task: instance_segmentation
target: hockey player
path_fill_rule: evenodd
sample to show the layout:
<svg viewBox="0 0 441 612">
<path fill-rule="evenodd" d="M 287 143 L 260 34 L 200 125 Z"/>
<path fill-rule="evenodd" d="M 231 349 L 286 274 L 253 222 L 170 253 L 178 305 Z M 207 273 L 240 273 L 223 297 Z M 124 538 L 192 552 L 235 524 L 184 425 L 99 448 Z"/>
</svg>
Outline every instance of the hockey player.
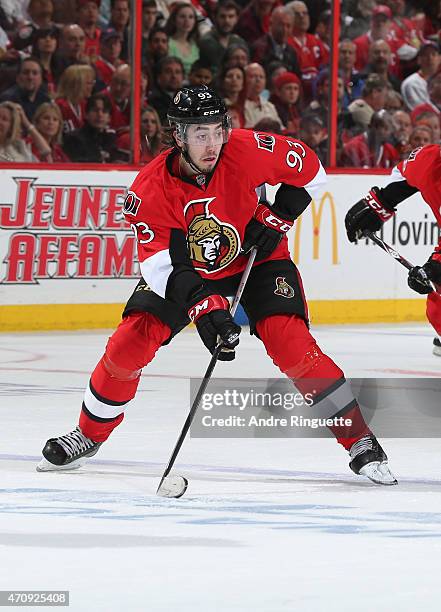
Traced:
<svg viewBox="0 0 441 612">
<path fill-rule="evenodd" d="M 93 455 L 123 419 L 125 410 L 135 395 L 142 369 L 154 358 L 155 353 L 190 322 L 194 322 L 204 345 L 212 353 L 219 337 L 224 347 L 220 354 L 220 360 L 233 360 L 241 329 L 231 317 L 226 296 L 234 294 L 252 246 L 258 247 L 258 254 L 244 291 L 242 302 L 250 321 L 250 329 L 264 344 L 269 356 L 303 393 L 313 392 L 315 407 L 322 417 L 345 416 L 353 425 L 330 427 L 337 439 L 349 453 L 351 470 L 381 484 L 397 484 L 389 469 L 386 455 L 365 422 L 341 370 L 319 347 L 309 331 L 307 307 L 298 270 L 288 255 L 286 232 L 311 201 L 311 194 L 325 182 L 325 173 L 316 155 L 303 143 L 294 139 L 238 129 L 232 131 L 224 102 L 205 85 L 179 89 L 168 111 L 173 146 L 142 169 L 128 192 L 123 210 L 136 235 L 142 278 L 125 307 L 122 321 L 109 340 L 104 354 L 92 374 L 84 398 L 78 426 L 74 431 L 47 441 L 38 469 L 42 471 L 74 468 Z M 281 184 L 273 206 L 257 201 L 256 189 L 264 183 Z"/>
<path fill-rule="evenodd" d="M 368 194 L 354 205 L 347 213 L 345 221 L 348 238 L 352 243 L 362 236 L 364 230 L 376 231 L 380 230 L 384 222 L 392 218 L 395 213 L 397 205 L 419 191 L 423 198 L 433 211 L 439 227 L 441 227 L 441 214 L 440 210 L 441 194 L 441 147 L 437 145 L 428 145 L 413 150 L 406 159 L 402 161 L 392 170 L 390 183 L 384 188 L 372 187 Z M 427 294 L 426 315 L 439 337 L 441 333 L 441 238 L 427 262 L 422 266 L 415 266 L 408 272 L 408 284 L 410 288 L 420 294 Z M 441 356 L 441 343 L 439 338 L 435 337 L 433 343 L 433 354 Z M 435 284 L 435 292 L 430 282 Z"/>
</svg>

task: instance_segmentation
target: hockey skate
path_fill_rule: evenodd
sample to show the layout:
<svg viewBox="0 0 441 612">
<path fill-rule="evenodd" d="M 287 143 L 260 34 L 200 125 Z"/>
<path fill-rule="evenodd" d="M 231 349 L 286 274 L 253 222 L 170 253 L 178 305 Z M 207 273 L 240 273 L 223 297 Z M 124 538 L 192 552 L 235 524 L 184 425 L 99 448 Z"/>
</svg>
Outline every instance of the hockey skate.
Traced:
<svg viewBox="0 0 441 612">
<path fill-rule="evenodd" d="M 88 438 L 82 433 L 81 429 L 77 426 L 75 430 L 65 435 L 55 438 L 49 439 L 42 450 L 43 458 L 36 468 L 38 472 L 67 470 L 72 470 L 81 467 L 88 459 L 96 454 L 102 443 L 94 441 Z"/>
<path fill-rule="evenodd" d="M 351 459 L 349 466 L 355 474 L 365 476 L 376 484 L 391 485 L 399 484 L 390 470 L 387 456 L 375 437 L 371 435 L 362 438 L 353 444 L 349 451 Z"/>
<path fill-rule="evenodd" d="M 433 340 L 433 354 L 437 356 L 441 356 L 441 341 L 439 337 L 435 337 Z"/>
</svg>

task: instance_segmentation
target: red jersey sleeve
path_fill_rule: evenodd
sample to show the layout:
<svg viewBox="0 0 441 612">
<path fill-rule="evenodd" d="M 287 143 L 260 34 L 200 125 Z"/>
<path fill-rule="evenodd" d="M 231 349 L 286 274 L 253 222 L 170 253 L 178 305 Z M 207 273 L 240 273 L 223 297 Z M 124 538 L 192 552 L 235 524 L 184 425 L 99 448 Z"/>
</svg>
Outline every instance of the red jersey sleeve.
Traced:
<svg viewBox="0 0 441 612">
<path fill-rule="evenodd" d="M 265 183 L 276 185 L 281 183 L 297 187 L 302 187 L 313 197 L 322 189 L 326 182 L 326 174 L 316 154 L 304 143 L 294 138 L 246 130 L 234 130 L 230 143 L 229 154 L 235 155 L 237 159 L 247 159 L 246 167 L 247 171 L 244 180 L 251 181 L 253 188 Z"/>
<path fill-rule="evenodd" d="M 125 218 L 134 232 L 137 242 L 137 251 L 142 275 L 152 291 L 164 298 L 168 280 L 173 271 L 173 265 L 170 250 L 173 232 L 185 232 L 185 221 L 173 209 L 171 203 L 172 199 L 165 196 L 163 183 L 161 179 L 164 163 L 161 155 L 139 173 L 129 190 L 126 197 L 123 210 Z"/>
<path fill-rule="evenodd" d="M 392 175 L 395 180 L 406 180 L 408 184 L 416 188 L 421 191 L 425 189 L 431 177 L 431 169 L 434 163 L 440 160 L 440 145 L 428 145 L 426 146 L 417 148 L 410 153 L 407 159 L 401 161 L 393 171 Z"/>
</svg>

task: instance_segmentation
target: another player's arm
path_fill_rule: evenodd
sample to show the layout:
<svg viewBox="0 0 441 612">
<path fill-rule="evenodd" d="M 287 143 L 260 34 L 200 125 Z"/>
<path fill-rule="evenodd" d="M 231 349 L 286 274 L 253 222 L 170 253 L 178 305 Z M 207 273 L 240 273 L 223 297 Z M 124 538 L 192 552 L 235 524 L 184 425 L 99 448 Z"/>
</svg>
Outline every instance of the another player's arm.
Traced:
<svg viewBox="0 0 441 612">
<path fill-rule="evenodd" d="M 381 229 L 382 225 L 395 215 L 397 205 L 419 191 L 418 189 L 410 185 L 405 179 L 392 182 L 384 188 L 380 188 L 376 186 L 372 187 L 368 194 L 351 207 L 345 217 L 345 225 L 349 241 L 354 242 L 363 235 L 363 232 L 367 230 L 375 232 Z"/>
</svg>

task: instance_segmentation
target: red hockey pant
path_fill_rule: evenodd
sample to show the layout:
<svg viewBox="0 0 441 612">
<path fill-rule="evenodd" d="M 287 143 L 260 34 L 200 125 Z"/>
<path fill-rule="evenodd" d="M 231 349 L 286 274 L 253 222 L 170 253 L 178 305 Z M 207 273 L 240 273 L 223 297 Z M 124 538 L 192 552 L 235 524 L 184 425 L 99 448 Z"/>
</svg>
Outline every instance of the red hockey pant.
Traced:
<svg viewBox="0 0 441 612">
<path fill-rule="evenodd" d="M 130 401 L 135 395 L 143 367 L 151 361 L 162 344 L 170 335 L 170 329 L 156 317 L 148 313 L 134 313 L 125 318 L 120 324 L 109 340 L 104 355 L 92 373 L 90 384 L 96 396 L 100 398 L 100 407 L 105 409 L 107 402 L 114 411 L 116 405 L 121 405 L 121 414 L 111 419 L 95 418 L 91 409 L 82 410 L 79 424 L 84 434 L 97 442 L 106 440 L 112 431 L 123 419 L 124 404 Z M 257 330 L 268 354 L 283 373 L 295 381 L 298 388 L 304 394 L 311 391 L 312 385 L 320 394 L 344 377 L 342 370 L 326 355 L 321 351 L 302 318 L 294 315 L 273 315 L 257 322 Z M 344 416 L 353 422 L 350 428 L 344 426 L 331 428 L 338 441 L 348 450 L 354 441 L 370 432 L 362 417 L 359 406 L 355 403 Z"/>
</svg>

